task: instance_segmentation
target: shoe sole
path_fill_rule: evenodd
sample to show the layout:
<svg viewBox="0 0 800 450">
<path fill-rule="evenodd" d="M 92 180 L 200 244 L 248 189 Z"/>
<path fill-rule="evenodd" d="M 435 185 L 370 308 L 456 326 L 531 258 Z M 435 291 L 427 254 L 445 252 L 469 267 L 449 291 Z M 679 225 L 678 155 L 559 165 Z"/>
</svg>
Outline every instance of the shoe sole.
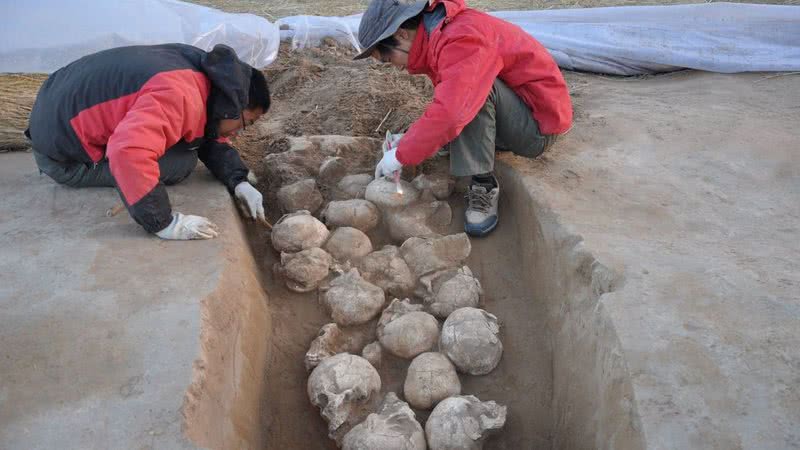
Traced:
<svg viewBox="0 0 800 450">
<path fill-rule="evenodd" d="M 496 220 L 490 227 L 486 229 L 481 231 L 475 230 L 470 230 L 465 223 L 465 232 L 469 235 L 475 237 L 484 237 L 493 231 L 496 227 L 499 221 L 500 220 Z"/>
</svg>

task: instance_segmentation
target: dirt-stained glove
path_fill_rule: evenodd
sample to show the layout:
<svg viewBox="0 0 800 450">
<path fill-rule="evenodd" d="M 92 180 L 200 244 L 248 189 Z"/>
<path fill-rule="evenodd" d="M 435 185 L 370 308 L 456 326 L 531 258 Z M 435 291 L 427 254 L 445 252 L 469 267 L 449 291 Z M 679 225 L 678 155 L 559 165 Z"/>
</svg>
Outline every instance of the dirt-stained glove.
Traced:
<svg viewBox="0 0 800 450">
<path fill-rule="evenodd" d="M 397 149 L 392 149 L 383 153 L 383 157 L 376 167 L 375 174 L 375 178 L 376 180 L 384 176 L 389 176 L 402 169 L 402 163 L 399 162 L 396 157 L 396 153 Z"/>
<path fill-rule="evenodd" d="M 159 238 L 170 240 L 182 240 L 209 239 L 217 237 L 218 233 L 216 225 L 204 217 L 191 215 L 185 215 L 177 212 L 173 212 L 173 220 L 167 227 L 162 230 L 155 233 Z"/>
<path fill-rule="evenodd" d="M 245 181 L 240 183 L 235 187 L 234 192 L 235 196 L 239 203 L 245 215 L 251 218 L 265 220 L 265 210 L 263 204 L 263 197 L 261 193 L 248 182 Z"/>
</svg>

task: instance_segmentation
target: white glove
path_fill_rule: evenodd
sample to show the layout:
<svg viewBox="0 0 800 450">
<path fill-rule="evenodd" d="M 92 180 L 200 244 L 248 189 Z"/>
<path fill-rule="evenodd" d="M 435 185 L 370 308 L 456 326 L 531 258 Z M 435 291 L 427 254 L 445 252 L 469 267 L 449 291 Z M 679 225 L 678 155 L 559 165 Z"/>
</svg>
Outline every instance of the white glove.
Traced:
<svg viewBox="0 0 800 450">
<path fill-rule="evenodd" d="M 380 162 L 376 165 L 375 176 L 376 180 L 384 176 L 388 176 L 402 169 L 402 164 L 397 160 L 396 155 L 397 149 L 392 149 L 385 152 Z"/>
<path fill-rule="evenodd" d="M 210 239 L 218 236 L 217 226 L 204 217 L 184 214 L 173 212 L 173 220 L 167 227 L 155 234 L 162 239 L 173 240 L 181 240 Z"/>
<path fill-rule="evenodd" d="M 263 204 L 263 197 L 261 193 L 248 182 L 245 181 L 240 183 L 235 187 L 234 194 L 246 216 L 255 219 L 259 219 L 266 220 L 265 215 L 265 210 Z"/>
</svg>

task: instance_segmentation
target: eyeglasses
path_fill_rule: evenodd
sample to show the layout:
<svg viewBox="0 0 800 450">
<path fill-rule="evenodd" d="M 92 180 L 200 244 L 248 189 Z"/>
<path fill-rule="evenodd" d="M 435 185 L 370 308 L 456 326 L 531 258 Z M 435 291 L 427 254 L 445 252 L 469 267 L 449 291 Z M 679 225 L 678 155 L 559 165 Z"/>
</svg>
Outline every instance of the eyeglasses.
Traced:
<svg viewBox="0 0 800 450">
<path fill-rule="evenodd" d="M 391 55 L 392 51 L 398 51 L 407 54 L 410 52 L 400 48 L 396 46 L 389 46 L 385 44 L 379 43 L 376 47 L 379 53 L 380 57 L 380 62 L 385 63 L 391 63 Z"/>
</svg>

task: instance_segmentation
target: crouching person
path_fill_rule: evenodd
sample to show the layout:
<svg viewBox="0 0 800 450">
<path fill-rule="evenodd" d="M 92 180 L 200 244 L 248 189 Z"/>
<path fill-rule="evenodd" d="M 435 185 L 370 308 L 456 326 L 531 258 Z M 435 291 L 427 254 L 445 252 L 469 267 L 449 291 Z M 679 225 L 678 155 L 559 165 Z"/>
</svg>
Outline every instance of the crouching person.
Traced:
<svg viewBox="0 0 800 450">
<path fill-rule="evenodd" d="M 132 218 L 146 230 L 164 239 L 209 239 L 217 236 L 216 226 L 204 217 L 172 211 L 165 186 L 178 183 L 188 177 L 200 159 L 241 203 L 246 214 L 253 218 L 264 218 L 262 196 L 247 180 L 248 169 L 227 139 L 260 118 L 271 106 L 266 80 L 261 72 L 240 61 L 231 48 L 220 44 L 210 52 L 182 44 L 114 48 L 86 56 L 54 72 L 41 87 L 31 113 L 27 135 L 31 142 L 35 161 L 41 171 L 59 183 L 74 187 L 116 187 Z"/>
<path fill-rule="evenodd" d="M 433 81 L 435 97 L 423 114 L 408 130 L 394 149 L 386 152 L 375 173 L 387 175 L 401 169 L 403 165 L 417 165 L 444 147 L 449 150 L 451 175 L 471 177 L 465 214 L 465 231 L 472 236 L 484 236 L 493 230 L 498 222 L 499 183 L 493 174 L 496 149 L 511 151 L 519 155 L 534 158 L 550 147 L 559 135 L 568 132 L 572 123 L 572 107 L 566 83 L 553 58 L 541 44 L 515 25 L 467 7 L 464 0 L 372 0 L 362 18 L 359 30 L 359 41 L 365 49 L 356 59 L 370 56 L 382 62 L 391 64 L 412 74 L 425 74 Z"/>
</svg>

